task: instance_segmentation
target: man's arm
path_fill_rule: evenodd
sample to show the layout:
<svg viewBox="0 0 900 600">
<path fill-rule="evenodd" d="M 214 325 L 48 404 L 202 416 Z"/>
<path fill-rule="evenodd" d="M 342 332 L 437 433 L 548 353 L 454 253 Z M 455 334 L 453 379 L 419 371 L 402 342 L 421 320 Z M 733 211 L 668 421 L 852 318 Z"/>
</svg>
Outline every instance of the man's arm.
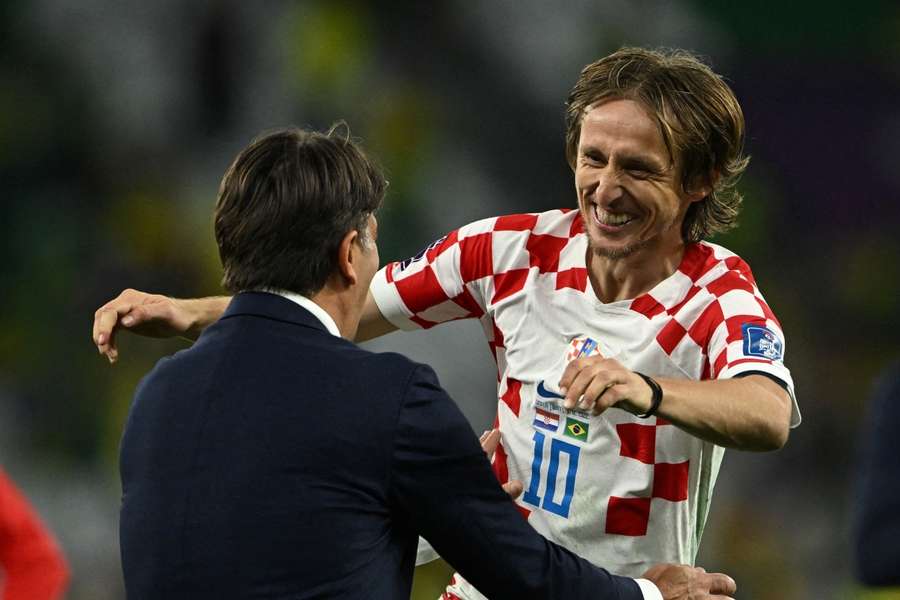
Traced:
<svg viewBox="0 0 900 600">
<path fill-rule="evenodd" d="M 739 378 L 705 381 L 673 379 L 657 379 L 663 396 L 656 414 L 695 436 L 722 446 L 746 450 L 766 451 L 780 448 L 787 442 L 793 401 L 786 390 L 764 375 L 754 374 Z M 598 414 L 613 405 L 639 415 L 651 410 L 653 390 L 644 379 L 615 360 L 597 356 L 570 361 L 559 384 L 565 396 L 565 406 L 572 409 L 575 405 Z"/>
<path fill-rule="evenodd" d="M 213 297 L 185 300 L 130 289 L 126 289 L 115 298 L 95 311 L 92 336 L 100 354 L 106 356 L 112 364 L 118 359 L 118 350 L 116 342 L 116 334 L 123 329 L 148 337 L 166 338 L 180 336 L 193 340 L 197 338 L 205 327 L 216 321 L 225 310 L 231 297 Z"/>
<path fill-rule="evenodd" d="M 659 382 L 663 392 L 665 410 L 660 407 L 659 414 L 681 428 L 695 436 L 725 447 L 757 451 L 768 451 L 780 449 L 788 441 L 792 401 L 786 390 L 764 375 L 748 375 L 747 377 L 712 381 L 664 380 Z"/>
<path fill-rule="evenodd" d="M 166 338 L 180 336 L 194 341 L 203 330 L 221 317 L 232 298 L 225 296 L 190 299 L 178 299 L 156 294 L 152 294 L 127 288 L 118 296 L 95 311 L 92 336 L 100 354 L 106 356 L 112 364 L 118 359 L 116 336 L 119 331 L 125 330 L 148 337 Z M 357 335 L 358 342 L 374 338 L 396 330 L 395 326 L 383 317 L 369 291 L 364 307 Z"/>
<path fill-rule="evenodd" d="M 386 319 L 381 312 L 377 305 L 370 288 L 367 295 L 356 336 L 355 340 L 357 343 L 369 340 L 392 332 L 399 329 Z"/>
<path fill-rule="evenodd" d="M 635 580 L 613 575 L 543 538 L 529 526 L 500 487 L 478 442 L 458 408 L 440 387 L 431 369 L 420 365 L 413 374 L 400 411 L 395 440 L 390 497 L 399 517 L 409 519 L 412 526 L 431 542 L 440 555 L 482 592 L 490 598 L 566 598 L 570 599 L 614 597 L 626 600 L 645 598 Z M 689 566 L 664 565 L 653 567 L 645 576 L 659 588 L 666 599 L 723 598 L 734 591 L 734 582 L 723 574 L 709 574 Z"/>
</svg>

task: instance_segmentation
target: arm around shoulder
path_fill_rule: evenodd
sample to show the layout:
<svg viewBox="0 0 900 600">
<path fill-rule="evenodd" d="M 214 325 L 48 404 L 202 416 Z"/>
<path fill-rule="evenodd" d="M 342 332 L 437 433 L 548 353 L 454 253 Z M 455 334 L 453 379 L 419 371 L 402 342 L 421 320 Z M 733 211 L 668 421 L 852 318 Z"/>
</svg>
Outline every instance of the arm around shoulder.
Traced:
<svg viewBox="0 0 900 600">
<path fill-rule="evenodd" d="M 206 327 L 217 320 L 226 309 L 231 298 L 222 296 L 187 300 L 177 299 L 157 294 L 151 294 L 127 288 L 118 296 L 95 311 L 92 336 L 100 354 L 105 355 L 111 363 L 118 359 L 116 336 L 118 332 L 124 330 L 148 337 L 164 338 L 180 336 L 195 340 Z"/>
</svg>

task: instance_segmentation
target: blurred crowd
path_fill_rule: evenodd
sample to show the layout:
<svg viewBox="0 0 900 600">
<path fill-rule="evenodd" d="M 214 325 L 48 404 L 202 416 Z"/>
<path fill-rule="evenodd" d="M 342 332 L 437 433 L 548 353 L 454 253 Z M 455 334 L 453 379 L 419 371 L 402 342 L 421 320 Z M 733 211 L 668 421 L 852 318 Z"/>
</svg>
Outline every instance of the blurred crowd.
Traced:
<svg viewBox="0 0 900 600">
<path fill-rule="evenodd" d="M 127 286 L 185 297 L 222 293 L 210 218 L 219 179 L 235 153 L 261 130 L 292 124 L 322 129 L 342 118 L 385 167 L 390 183 L 378 238 L 383 261 L 403 259 L 452 228 L 488 215 L 574 206 L 571 177 L 563 152 L 563 101 L 583 65 L 625 44 L 687 48 L 706 57 L 734 88 L 747 116 L 751 165 L 740 185 L 746 198 L 740 228 L 717 241 L 746 258 L 787 335 L 786 361 L 794 376 L 804 422 L 782 451 L 772 454 L 727 453 L 698 563 L 734 575 L 743 599 L 865 598 L 852 579 L 849 541 L 858 437 L 873 379 L 899 353 L 900 203 L 900 6 L 886 0 L 845 3 L 800 1 L 770 7 L 699 1 L 576 1 L 559 5 L 538 0 L 411 2 L 179 2 L 11 0 L 0 4 L 0 176 L 3 188 L 0 318 L 0 461 L 54 531 L 70 563 L 70 600 L 113 600 L 123 597 L 117 542 L 118 442 L 136 383 L 160 356 L 186 346 L 187 341 L 122 338 L 120 362 L 112 367 L 98 357 L 89 337 L 93 310 Z M 371 345 L 398 350 L 434 366 L 479 432 L 493 419 L 496 374 L 474 322 Z"/>
</svg>

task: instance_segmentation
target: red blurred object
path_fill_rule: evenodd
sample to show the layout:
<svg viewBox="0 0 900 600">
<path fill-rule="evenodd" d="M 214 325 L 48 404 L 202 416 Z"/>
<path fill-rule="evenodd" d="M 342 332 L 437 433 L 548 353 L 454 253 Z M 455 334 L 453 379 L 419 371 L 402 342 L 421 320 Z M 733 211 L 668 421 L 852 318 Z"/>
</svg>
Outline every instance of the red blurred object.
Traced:
<svg viewBox="0 0 900 600">
<path fill-rule="evenodd" d="M 0 585 L 0 599 L 5 600 L 57 600 L 63 597 L 69 578 L 69 569 L 59 545 L 25 497 L 0 468 L 0 566 L 3 572 L 3 579 Z"/>
</svg>

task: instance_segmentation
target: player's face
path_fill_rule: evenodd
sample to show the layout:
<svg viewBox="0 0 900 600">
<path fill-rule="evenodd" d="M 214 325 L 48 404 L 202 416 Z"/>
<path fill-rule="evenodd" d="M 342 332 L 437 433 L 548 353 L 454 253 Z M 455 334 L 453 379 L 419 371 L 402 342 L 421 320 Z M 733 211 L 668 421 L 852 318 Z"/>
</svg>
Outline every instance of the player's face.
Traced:
<svg viewBox="0 0 900 600">
<path fill-rule="evenodd" d="M 670 251 L 681 246 L 681 225 L 688 207 L 692 201 L 702 199 L 703 195 L 690 195 L 682 189 L 678 169 L 671 158 L 656 122 L 637 102 L 630 100 L 610 100 L 587 110 L 582 122 L 575 173 L 575 182 L 578 200 L 591 248 L 598 255 L 613 258 L 629 256 L 640 250 Z"/>
</svg>

